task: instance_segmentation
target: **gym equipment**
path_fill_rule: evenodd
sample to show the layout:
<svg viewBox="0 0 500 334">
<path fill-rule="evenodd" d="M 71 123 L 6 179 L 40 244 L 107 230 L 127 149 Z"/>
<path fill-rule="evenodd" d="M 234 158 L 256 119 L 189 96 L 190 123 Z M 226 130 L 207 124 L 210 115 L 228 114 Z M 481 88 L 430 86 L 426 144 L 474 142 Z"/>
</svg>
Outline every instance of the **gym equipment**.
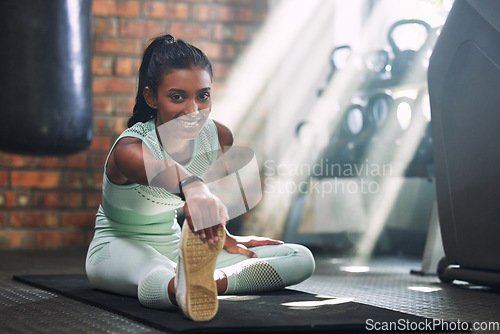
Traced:
<svg viewBox="0 0 500 334">
<path fill-rule="evenodd" d="M 95 289 L 88 281 L 85 275 L 26 275 L 22 276 L 14 276 L 14 280 L 27 284 L 109 311 L 169 333 L 315 333 L 355 333 L 366 332 L 366 319 L 372 319 L 374 323 L 408 321 L 423 328 L 426 322 L 432 322 L 432 319 L 420 317 L 395 311 L 354 302 L 349 298 L 338 298 L 311 294 L 291 289 L 285 289 L 280 291 L 245 295 L 229 295 L 219 296 L 219 311 L 211 322 L 194 322 L 184 317 L 180 311 L 169 311 L 153 309 L 143 307 L 135 297 L 122 296 Z"/>
<path fill-rule="evenodd" d="M 0 31 L 0 42 L 2 49 L 0 56 L 0 75 L 3 87 L 0 91 L 1 111 L 0 134 L 0 149 L 12 153 L 40 155 L 63 155 L 79 151 L 87 147 L 92 139 L 91 57 L 91 0 L 53 0 L 41 1 L 19 0 L 2 0 L 0 4 L 2 27 Z"/>
<path fill-rule="evenodd" d="M 489 286 L 500 286 L 500 207 L 498 202 L 500 198 L 500 149 L 500 133 L 497 128 L 500 123 L 500 2 L 492 0 L 456 0 L 445 23 L 430 60 L 428 79 L 432 118 L 431 125 L 433 141 L 434 163 L 437 191 L 439 217 L 445 256 L 438 266 L 438 274 L 443 283 L 457 279 Z"/>
</svg>

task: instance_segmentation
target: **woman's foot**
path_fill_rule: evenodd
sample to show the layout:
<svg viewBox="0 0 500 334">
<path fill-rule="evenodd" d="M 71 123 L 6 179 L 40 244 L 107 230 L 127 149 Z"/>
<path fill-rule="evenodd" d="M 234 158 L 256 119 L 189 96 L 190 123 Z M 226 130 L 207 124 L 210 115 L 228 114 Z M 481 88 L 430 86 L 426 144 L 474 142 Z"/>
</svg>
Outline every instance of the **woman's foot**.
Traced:
<svg viewBox="0 0 500 334">
<path fill-rule="evenodd" d="M 195 321 L 207 321 L 212 319 L 216 315 L 218 308 L 218 287 L 214 278 L 215 264 L 218 256 L 224 245 L 225 237 L 225 231 L 222 227 L 218 229 L 218 240 L 214 243 L 209 245 L 206 241 L 202 241 L 198 235 L 194 232 L 185 224 L 182 231 L 177 268 L 177 273 L 175 279 L 175 298 L 177 303 L 185 315 L 189 318 Z"/>
<path fill-rule="evenodd" d="M 225 293 L 227 289 L 227 278 L 223 272 L 217 269 L 214 273 L 214 279 L 217 287 L 218 295 L 221 295 Z M 178 304 L 175 295 L 176 295 L 175 288 L 175 277 L 170 280 L 168 287 L 168 295 L 170 300 L 173 305 L 178 306 Z"/>
</svg>

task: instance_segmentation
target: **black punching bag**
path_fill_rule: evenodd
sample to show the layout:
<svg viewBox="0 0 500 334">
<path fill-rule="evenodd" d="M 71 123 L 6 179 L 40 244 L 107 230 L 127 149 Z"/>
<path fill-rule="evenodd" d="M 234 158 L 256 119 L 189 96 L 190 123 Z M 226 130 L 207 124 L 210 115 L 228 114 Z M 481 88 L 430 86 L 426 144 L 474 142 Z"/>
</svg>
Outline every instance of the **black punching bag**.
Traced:
<svg viewBox="0 0 500 334">
<path fill-rule="evenodd" d="M 0 77 L 2 82 L 0 92 L 0 150 L 13 153 L 40 155 L 63 155 L 79 151 L 89 146 L 92 139 L 91 53 L 91 0 L 46 0 L 42 1 L 22 0 L 0 0 L 0 22 Z"/>
</svg>

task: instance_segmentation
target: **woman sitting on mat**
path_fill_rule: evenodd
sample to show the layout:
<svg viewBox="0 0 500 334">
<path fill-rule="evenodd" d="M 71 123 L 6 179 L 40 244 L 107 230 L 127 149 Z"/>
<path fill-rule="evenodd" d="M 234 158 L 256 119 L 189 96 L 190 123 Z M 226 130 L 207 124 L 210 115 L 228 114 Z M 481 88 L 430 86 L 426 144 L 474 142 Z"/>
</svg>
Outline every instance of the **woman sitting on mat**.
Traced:
<svg viewBox="0 0 500 334">
<path fill-rule="evenodd" d="M 223 153 L 221 147 L 231 147 L 234 138 L 228 128 L 210 118 L 212 67 L 205 54 L 197 48 L 180 40 L 176 41 L 170 34 L 154 39 L 145 50 L 140 68 L 136 103 L 127 128 L 118 138 L 111 148 L 105 164 L 103 182 L 102 203 L 97 213 L 95 233 L 87 254 L 86 271 L 90 282 L 98 288 L 123 295 L 137 296 L 142 306 L 159 309 L 175 309 L 178 305 L 187 317 L 196 321 L 207 321 L 214 317 L 218 308 L 217 294 L 232 294 L 277 290 L 303 281 L 311 275 L 315 266 L 311 252 L 305 247 L 264 238 L 231 236 L 224 227 L 228 219 L 227 209 L 216 196 L 211 193 L 201 177 Z M 176 210 L 183 207 L 187 218 L 182 230 L 176 220 Z"/>
</svg>

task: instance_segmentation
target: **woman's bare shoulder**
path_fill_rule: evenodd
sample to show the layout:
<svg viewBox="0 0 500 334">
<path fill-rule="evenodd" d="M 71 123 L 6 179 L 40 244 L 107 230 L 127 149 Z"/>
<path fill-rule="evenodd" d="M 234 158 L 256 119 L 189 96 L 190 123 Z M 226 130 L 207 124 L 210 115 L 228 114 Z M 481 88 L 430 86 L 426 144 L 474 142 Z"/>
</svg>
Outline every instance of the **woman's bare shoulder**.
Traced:
<svg viewBox="0 0 500 334">
<path fill-rule="evenodd" d="M 218 135 L 219 144 L 223 147 L 229 147 L 233 145 L 234 140 L 233 135 L 230 129 L 226 126 L 219 122 L 214 120 L 217 129 Z"/>
<path fill-rule="evenodd" d="M 140 183 L 144 183 L 144 155 L 148 153 L 143 150 L 142 140 L 134 137 L 122 137 L 116 144 L 108 160 L 107 173 L 108 178 L 114 183 L 119 184 L 126 184 L 131 182 Z"/>
</svg>

